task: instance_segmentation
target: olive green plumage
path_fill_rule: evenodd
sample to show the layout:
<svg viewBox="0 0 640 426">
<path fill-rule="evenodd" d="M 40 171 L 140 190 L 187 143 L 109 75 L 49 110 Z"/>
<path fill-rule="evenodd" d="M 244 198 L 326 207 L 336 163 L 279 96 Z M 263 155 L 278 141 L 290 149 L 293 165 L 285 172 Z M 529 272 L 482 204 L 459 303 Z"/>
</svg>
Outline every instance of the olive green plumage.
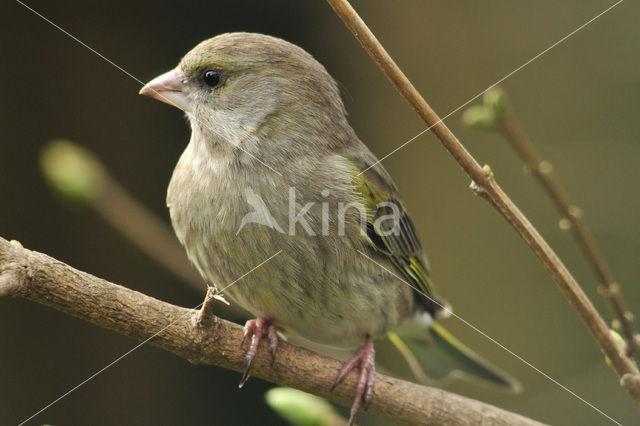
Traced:
<svg viewBox="0 0 640 426">
<path fill-rule="evenodd" d="M 400 339 L 406 323 L 413 324 L 405 339 L 416 346 L 414 357 L 425 358 L 424 371 L 442 379 L 455 369 L 510 388 L 515 384 L 430 321 L 443 312 L 443 305 L 430 282 L 428 264 L 415 228 L 389 175 L 378 162 L 349 125 L 337 85 L 321 64 L 299 47 L 277 38 L 256 34 L 230 32 L 205 41 L 188 53 L 166 79 L 180 85 L 180 90 L 166 90 L 162 99 L 184 110 L 191 125 L 192 137 L 174 172 L 167 196 L 173 226 L 189 257 L 208 283 L 222 289 L 277 252 L 275 257 L 228 288 L 224 294 L 253 314 L 270 318 L 287 332 L 297 334 L 321 344 L 352 349 L 362 344 L 367 334 L 381 340 L 395 328 Z M 391 213 L 399 217 L 397 232 L 389 232 L 391 224 L 376 220 Z M 303 220 L 291 224 L 291 207 L 297 213 L 310 203 Z M 206 71 L 215 70 L 214 83 L 203 78 Z M 391 203 L 391 207 L 376 208 L 383 202 Z"/>
</svg>

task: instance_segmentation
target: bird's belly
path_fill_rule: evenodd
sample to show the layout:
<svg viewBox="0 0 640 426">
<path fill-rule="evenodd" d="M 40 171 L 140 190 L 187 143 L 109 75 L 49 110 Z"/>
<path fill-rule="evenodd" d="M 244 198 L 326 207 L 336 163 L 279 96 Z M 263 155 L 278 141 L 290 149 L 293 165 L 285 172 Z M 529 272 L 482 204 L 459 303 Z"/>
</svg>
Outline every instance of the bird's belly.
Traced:
<svg viewBox="0 0 640 426">
<path fill-rule="evenodd" d="M 232 245 L 221 244 L 221 239 L 202 241 L 199 249 L 188 249 L 189 256 L 206 278 L 231 300 L 255 315 L 269 317 L 286 332 L 298 334 L 317 343 L 339 347 L 356 347 L 361 345 L 366 335 L 381 337 L 409 314 L 413 305 L 412 289 L 366 258 L 345 241 L 326 241 L 318 236 L 304 238 L 272 233 L 270 237 L 256 235 L 257 230 L 245 241 L 239 234 Z M 256 238 L 261 242 L 256 246 Z"/>
<path fill-rule="evenodd" d="M 325 282 L 305 280 L 304 286 L 298 285 L 301 281 L 290 281 L 275 278 L 267 283 L 259 277 L 247 278 L 247 282 L 228 289 L 229 297 L 256 315 L 269 317 L 287 332 L 294 333 L 318 343 L 339 347 L 356 347 L 361 345 L 367 335 L 381 337 L 397 324 L 409 311 L 412 299 L 401 291 L 403 285 L 393 281 L 380 281 L 379 277 L 356 277 L 352 274 L 344 274 L 353 278 L 347 281 L 335 282 L 327 286 Z"/>
<path fill-rule="evenodd" d="M 199 157 L 191 155 L 191 143 L 177 167 L 169 187 L 168 202 L 173 226 L 191 261 L 210 285 L 214 285 L 233 301 L 257 316 L 267 316 L 288 332 L 293 332 L 318 343 L 343 347 L 359 347 L 367 334 L 378 337 L 386 333 L 412 311 L 414 298 L 411 288 L 397 279 L 394 275 L 365 257 L 361 252 L 380 257 L 376 260 L 392 271 L 393 267 L 384 255 L 373 253 L 369 241 L 361 234 L 360 219 L 353 211 L 345 220 L 344 233 L 321 233 L 320 203 L 316 203 L 309 213 L 309 223 L 315 234 L 299 228 L 292 234 L 289 226 L 289 204 L 288 181 L 271 186 L 246 180 L 239 175 L 211 178 L 197 172 L 203 166 L 181 167 L 183 161 L 196 161 Z M 256 211 L 255 194 L 263 201 L 277 226 L 268 226 L 269 221 L 259 223 L 243 220 Z M 342 182 L 346 189 L 332 199 L 333 207 L 339 202 L 355 201 L 348 187 Z M 247 188 L 257 188 L 254 194 L 247 192 Z M 301 187 L 308 187 L 312 183 L 306 182 Z"/>
</svg>

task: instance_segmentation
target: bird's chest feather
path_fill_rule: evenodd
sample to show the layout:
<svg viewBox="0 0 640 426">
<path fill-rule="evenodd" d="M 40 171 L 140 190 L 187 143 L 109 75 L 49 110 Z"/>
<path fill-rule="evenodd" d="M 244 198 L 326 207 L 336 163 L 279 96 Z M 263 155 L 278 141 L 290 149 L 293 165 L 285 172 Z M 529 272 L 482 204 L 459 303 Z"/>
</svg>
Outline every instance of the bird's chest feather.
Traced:
<svg viewBox="0 0 640 426">
<path fill-rule="evenodd" d="M 181 158 L 170 183 L 167 200 L 174 228 L 190 259 L 208 283 L 222 289 L 228 286 L 224 293 L 232 300 L 258 316 L 268 316 L 281 326 L 324 343 L 340 345 L 358 344 L 366 334 L 379 335 L 395 324 L 410 309 L 411 301 L 410 292 L 399 291 L 397 280 L 379 267 L 363 260 L 358 250 L 366 250 L 367 242 L 360 233 L 358 219 L 351 216 L 344 219 L 344 233 L 337 233 L 337 219 L 330 214 L 326 221 L 321 217 L 324 210 L 335 212 L 336 203 L 353 201 L 344 182 L 332 181 L 333 171 L 323 178 L 332 188 L 333 197 L 323 198 L 321 189 L 313 187 L 315 181 L 299 176 L 269 176 L 265 173 L 247 173 L 229 163 L 209 158 L 204 162 L 190 144 Z M 319 196 L 305 216 L 306 229 L 300 222 L 291 227 L 291 220 L 299 215 L 314 192 Z M 323 232 L 323 223 L 329 223 L 328 233 Z M 321 205 L 324 200 L 331 205 L 326 209 Z"/>
<path fill-rule="evenodd" d="M 251 192 L 252 184 L 243 173 L 236 172 L 231 161 L 224 158 L 217 158 L 206 155 L 192 142 L 184 152 L 173 174 L 168 190 L 167 201 L 173 226 L 178 238 L 185 248 L 191 260 L 208 282 L 219 287 L 224 286 L 226 281 L 233 280 L 246 271 L 246 265 L 251 263 L 257 239 L 263 247 L 270 244 L 268 228 L 263 229 L 255 228 L 253 233 L 242 232 L 243 225 L 242 219 L 254 210 L 246 193 Z"/>
</svg>

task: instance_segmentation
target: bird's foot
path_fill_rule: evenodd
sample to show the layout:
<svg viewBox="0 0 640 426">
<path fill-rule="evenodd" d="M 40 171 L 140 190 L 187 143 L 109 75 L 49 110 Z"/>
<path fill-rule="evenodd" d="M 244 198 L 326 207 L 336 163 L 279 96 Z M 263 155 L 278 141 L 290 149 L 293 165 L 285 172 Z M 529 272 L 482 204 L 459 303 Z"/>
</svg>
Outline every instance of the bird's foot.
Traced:
<svg viewBox="0 0 640 426">
<path fill-rule="evenodd" d="M 269 348 L 271 355 L 271 366 L 275 360 L 275 358 L 278 341 L 277 332 L 277 328 L 270 319 L 263 317 L 247 321 L 244 328 L 244 334 L 240 346 L 242 346 L 247 338 L 251 337 L 250 345 L 245 355 L 248 362 L 238 387 L 243 386 L 249 378 L 251 367 L 257 353 L 260 341 L 261 341 L 262 337 L 267 336 L 269 343 Z"/>
<path fill-rule="evenodd" d="M 349 426 L 352 426 L 359 411 L 363 404 L 366 410 L 373 394 L 375 379 L 375 354 L 373 342 L 371 336 L 367 336 L 365 343 L 352 358 L 348 360 L 340 371 L 331 390 L 341 383 L 350 371 L 357 367 L 360 370 L 356 386 L 354 401 L 351 408 Z"/>
</svg>

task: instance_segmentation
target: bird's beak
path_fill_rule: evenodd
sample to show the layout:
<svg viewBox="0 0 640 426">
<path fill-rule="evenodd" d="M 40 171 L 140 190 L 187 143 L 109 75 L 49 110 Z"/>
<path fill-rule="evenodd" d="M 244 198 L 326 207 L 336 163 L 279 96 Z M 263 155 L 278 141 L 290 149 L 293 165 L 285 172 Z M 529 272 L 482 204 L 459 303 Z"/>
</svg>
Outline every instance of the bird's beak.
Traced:
<svg viewBox="0 0 640 426">
<path fill-rule="evenodd" d="M 179 73 L 175 69 L 157 77 L 145 85 L 138 93 L 144 95 L 177 107 L 185 111 L 189 111 L 189 100 L 185 90 L 185 86 Z"/>
</svg>

